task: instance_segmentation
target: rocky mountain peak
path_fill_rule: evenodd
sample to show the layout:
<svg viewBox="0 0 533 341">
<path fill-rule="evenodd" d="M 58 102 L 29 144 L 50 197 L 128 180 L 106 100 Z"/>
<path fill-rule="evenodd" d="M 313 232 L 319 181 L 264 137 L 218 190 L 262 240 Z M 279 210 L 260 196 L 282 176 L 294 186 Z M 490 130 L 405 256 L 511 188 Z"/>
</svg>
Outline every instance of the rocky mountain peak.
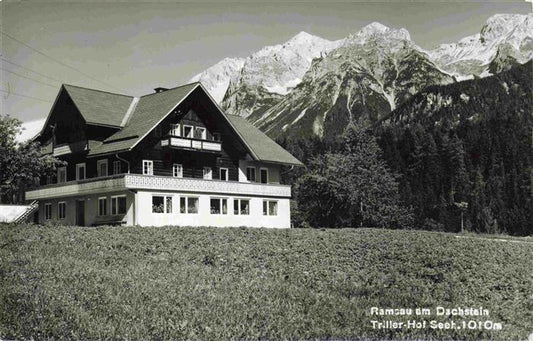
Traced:
<svg viewBox="0 0 533 341">
<path fill-rule="evenodd" d="M 322 38 L 312 35 L 304 31 L 301 31 L 290 39 L 290 40 L 287 41 L 287 43 L 293 43 L 308 42 L 312 40 L 317 39 L 323 40 Z"/>
<path fill-rule="evenodd" d="M 388 40 L 392 39 L 399 40 L 405 40 L 412 41 L 409 33 L 406 29 L 402 28 L 398 29 L 390 28 L 378 22 L 372 22 L 364 27 L 358 32 L 354 35 L 349 36 L 351 41 L 357 43 L 364 43 L 370 40 Z"/>
<path fill-rule="evenodd" d="M 373 22 L 363 27 L 359 32 L 360 35 L 369 35 L 378 33 L 381 34 L 389 30 L 390 30 L 390 28 L 378 22 Z"/>
<path fill-rule="evenodd" d="M 482 42 L 486 43 L 513 33 L 518 28 L 525 28 L 530 29 L 533 22 L 533 12 L 526 15 L 516 14 L 497 14 L 490 17 L 482 28 L 480 34 Z"/>
</svg>

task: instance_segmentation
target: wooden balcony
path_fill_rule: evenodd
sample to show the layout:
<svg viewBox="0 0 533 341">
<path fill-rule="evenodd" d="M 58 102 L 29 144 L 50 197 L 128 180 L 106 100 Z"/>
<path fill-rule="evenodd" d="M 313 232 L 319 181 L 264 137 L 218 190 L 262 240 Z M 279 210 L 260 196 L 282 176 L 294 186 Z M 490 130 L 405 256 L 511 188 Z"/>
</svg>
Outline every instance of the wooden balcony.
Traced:
<svg viewBox="0 0 533 341">
<path fill-rule="evenodd" d="M 200 151 L 213 152 L 217 153 L 221 152 L 221 141 L 205 140 L 201 139 L 189 138 L 174 136 L 167 136 L 161 140 L 161 147 L 169 147 L 173 148 L 191 150 Z"/>
<path fill-rule="evenodd" d="M 89 150 L 87 141 L 78 141 L 80 142 L 68 143 L 54 146 L 53 151 L 53 155 L 56 156 L 85 151 Z"/>
<path fill-rule="evenodd" d="M 130 189 L 137 190 L 146 190 L 179 192 L 205 194 L 205 193 L 223 195 L 243 195 L 267 197 L 277 197 L 290 198 L 291 194 L 291 187 L 287 185 L 253 183 L 230 181 L 208 180 L 193 178 L 180 178 L 164 176 L 154 176 L 135 174 L 121 174 L 112 176 L 88 179 L 77 181 L 70 181 L 65 183 L 43 186 L 36 189 L 26 192 L 26 200 L 32 200 L 107 193 Z"/>
</svg>

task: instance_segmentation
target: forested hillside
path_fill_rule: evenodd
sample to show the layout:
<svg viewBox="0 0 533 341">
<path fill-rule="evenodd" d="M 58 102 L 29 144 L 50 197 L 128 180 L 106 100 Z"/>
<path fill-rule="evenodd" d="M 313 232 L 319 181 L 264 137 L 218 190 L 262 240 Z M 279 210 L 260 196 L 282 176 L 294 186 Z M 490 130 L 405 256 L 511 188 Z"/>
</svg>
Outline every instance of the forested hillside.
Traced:
<svg viewBox="0 0 533 341">
<path fill-rule="evenodd" d="M 442 86 L 432 86 L 421 92 L 392 113 L 389 119 L 383 122 L 376 132 L 386 160 L 393 171 L 400 173 L 400 194 L 404 204 L 414 206 L 418 224 L 427 227 L 457 231 L 460 225 L 460 210 L 464 211 L 465 229 L 484 232 L 504 232 L 523 235 L 532 233 L 533 215 L 531 195 L 532 157 L 532 61 L 494 76 Z"/>
<path fill-rule="evenodd" d="M 406 207 L 411 207 L 415 218 L 414 228 L 460 232 L 462 215 L 464 230 L 493 233 L 507 233 L 517 235 L 529 235 L 533 234 L 532 171 L 532 136 L 533 132 L 532 101 L 532 61 L 494 76 L 439 86 L 428 87 L 400 106 L 372 129 L 382 151 L 381 157 L 385 160 L 392 174 L 397 174 L 400 203 Z M 342 139 L 327 143 L 319 138 L 304 139 L 286 139 L 279 141 L 308 165 L 312 165 L 316 156 L 344 148 Z M 307 170 L 301 170 L 288 174 L 291 182 L 301 177 L 302 173 L 313 173 L 317 170 L 311 167 Z"/>
</svg>

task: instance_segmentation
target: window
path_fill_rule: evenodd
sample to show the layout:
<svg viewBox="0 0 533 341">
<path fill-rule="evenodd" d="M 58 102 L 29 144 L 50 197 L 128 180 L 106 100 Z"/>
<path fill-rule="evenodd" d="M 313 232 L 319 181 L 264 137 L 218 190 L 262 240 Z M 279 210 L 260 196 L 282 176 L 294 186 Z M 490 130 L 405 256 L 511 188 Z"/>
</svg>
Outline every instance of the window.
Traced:
<svg viewBox="0 0 533 341">
<path fill-rule="evenodd" d="M 107 215 L 107 197 L 100 197 L 98 200 L 98 216 L 103 216 Z"/>
<path fill-rule="evenodd" d="M 45 220 L 49 220 L 52 219 L 52 204 L 50 203 L 46 203 L 44 206 L 44 210 Z"/>
<path fill-rule="evenodd" d="M 97 173 L 98 177 L 108 176 L 108 161 L 107 159 L 97 160 Z"/>
<path fill-rule="evenodd" d="M 153 161 L 151 160 L 143 160 L 143 175 L 153 175 Z"/>
<path fill-rule="evenodd" d="M 203 179 L 206 179 L 211 180 L 212 178 L 212 171 L 211 167 L 204 167 L 203 170 Z"/>
<path fill-rule="evenodd" d="M 170 127 L 170 135 L 175 136 L 181 136 L 180 125 L 181 124 L 171 124 Z"/>
<path fill-rule="evenodd" d="M 66 167 L 59 167 L 57 171 L 57 183 L 63 183 L 67 181 L 67 176 Z"/>
<path fill-rule="evenodd" d="M 177 177 L 182 178 L 183 176 L 183 168 L 181 164 L 173 164 L 173 177 Z"/>
<path fill-rule="evenodd" d="M 214 134 L 213 132 L 213 140 L 216 141 L 220 142 L 221 141 L 221 137 L 220 133 L 215 132 Z"/>
<path fill-rule="evenodd" d="M 247 199 L 234 199 L 234 215 L 249 215 L 250 213 L 250 201 Z"/>
<path fill-rule="evenodd" d="M 200 127 L 195 127 L 195 132 L 194 137 L 197 139 L 201 139 L 206 140 L 206 128 Z"/>
<path fill-rule="evenodd" d="M 86 164 L 84 163 L 80 163 L 76 165 L 76 180 L 82 180 L 86 178 Z"/>
<path fill-rule="evenodd" d="M 126 197 L 127 196 L 124 195 L 120 196 L 112 196 L 111 199 L 111 214 L 114 215 L 121 214 L 125 214 L 126 212 Z"/>
<path fill-rule="evenodd" d="M 199 210 L 199 198 L 195 197 L 180 197 L 180 213 L 185 214 L 197 214 Z"/>
<path fill-rule="evenodd" d="M 254 167 L 248 167 L 247 166 L 246 171 L 247 180 L 251 182 L 255 182 L 256 180 L 256 168 Z"/>
<path fill-rule="evenodd" d="M 66 202 L 59 202 L 58 205 L 58 219 L 65 219 L 66 215 Z"/>
<path fill-rule="evenodd" d="M 227 199 L 225 198 L 211 198 L 210 201 L 210 213 L 213 214 L 222 214 L 226 215 L 227 213 Z"/>
<path fill-rule="evenodd" d="M 172 196 L 152 196 L 152 212 L 155 213 L 172 213 Z"/>
<path fill-rule="evenodd" d="M 263 203 L 263 215 L 268 216 L 276 216 L 277 214 L 277 205 L 278 205 L 277 201 L 264 200 Z"/>
<path fill-rule="evenodd" d="M 114 175 L 122 173 L 121 172 L 121 161 L 113 161 L 113 173 Z"/>
<path fill-rule="evenodd" d="M 263 183 L 268 183 L 268 169 L 266 168 L 261 168 L 260 171 L 260 182 Z"/>
<path fill-rule="evenodd" d="M 192 126 L 184 125 L 183 128 L 183 136 L 189 138 L 193 138 L 193 128 Z"/>
<path fill-rule="evenodd" d="M 227 181 L 228 179 L 228 168 L 220 168 L 220 180 Z"/>
</svg>

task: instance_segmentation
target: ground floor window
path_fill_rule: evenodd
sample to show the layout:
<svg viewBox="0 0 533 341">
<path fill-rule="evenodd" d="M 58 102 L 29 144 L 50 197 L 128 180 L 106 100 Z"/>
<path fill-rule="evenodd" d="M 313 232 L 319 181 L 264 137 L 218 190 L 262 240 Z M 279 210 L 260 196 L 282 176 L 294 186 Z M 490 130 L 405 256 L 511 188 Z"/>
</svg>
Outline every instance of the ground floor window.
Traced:
<svg viewBox="0 0 533 341">
<path fill-rule="evenodd" d="M 158 196 L 154 195 L 153 197 L 152 195 L 152 212 L 155 213 L 172 213 L 172 196 Z"/>
<path fill-rule="evenodd" d="M 227 214 L 227 199 L 225 198 L 211 198 L 210 201 L 210 210 L 211 214 Z"/>
<path fill-rule="evenodd" d="M 99 216 L 103 216 L 107 215 L 107 197 L 102 197 L 98 199 L 98 214 Z"/>
<path fill-rule="evenodd" d="M 234 215 L 249 215 L 250 213 L 250 200 L 246 199 L 234 199 Z"/>
<path fill-rule="evenodd" d="M 180 213 L 185 214 L 197 214 L 199 210 L 199 198 L 197 197 L 180 197 Z"/>
<path fill-rule="evenodd" d="M 58 205 L 58 219 L 65 219 L 66 215 L 66 202 L 59 202 Z"/>
<path fill-rule="evenodd" d="M 111 214 L 114 215 L 121 214 L 125 214 L 126 212 L 126 197 L 127 196 L 124 195 L 120 196 L 115 196 L 111 197 Z"/>
<path fill-rule="evenodd" d="M 263 202 L 263 215 L 268 216 L 276 216 L 277 214 L 277 209 L 278 203 L 277 201 L 265 200 Z"/>
<path fill-rule="evenodd" d="M 52 219 L 52 204 L 50 203 L 46 203 L 44 206 L 44 211 L 45 219 L 48 220 Z"/>
</svg>

